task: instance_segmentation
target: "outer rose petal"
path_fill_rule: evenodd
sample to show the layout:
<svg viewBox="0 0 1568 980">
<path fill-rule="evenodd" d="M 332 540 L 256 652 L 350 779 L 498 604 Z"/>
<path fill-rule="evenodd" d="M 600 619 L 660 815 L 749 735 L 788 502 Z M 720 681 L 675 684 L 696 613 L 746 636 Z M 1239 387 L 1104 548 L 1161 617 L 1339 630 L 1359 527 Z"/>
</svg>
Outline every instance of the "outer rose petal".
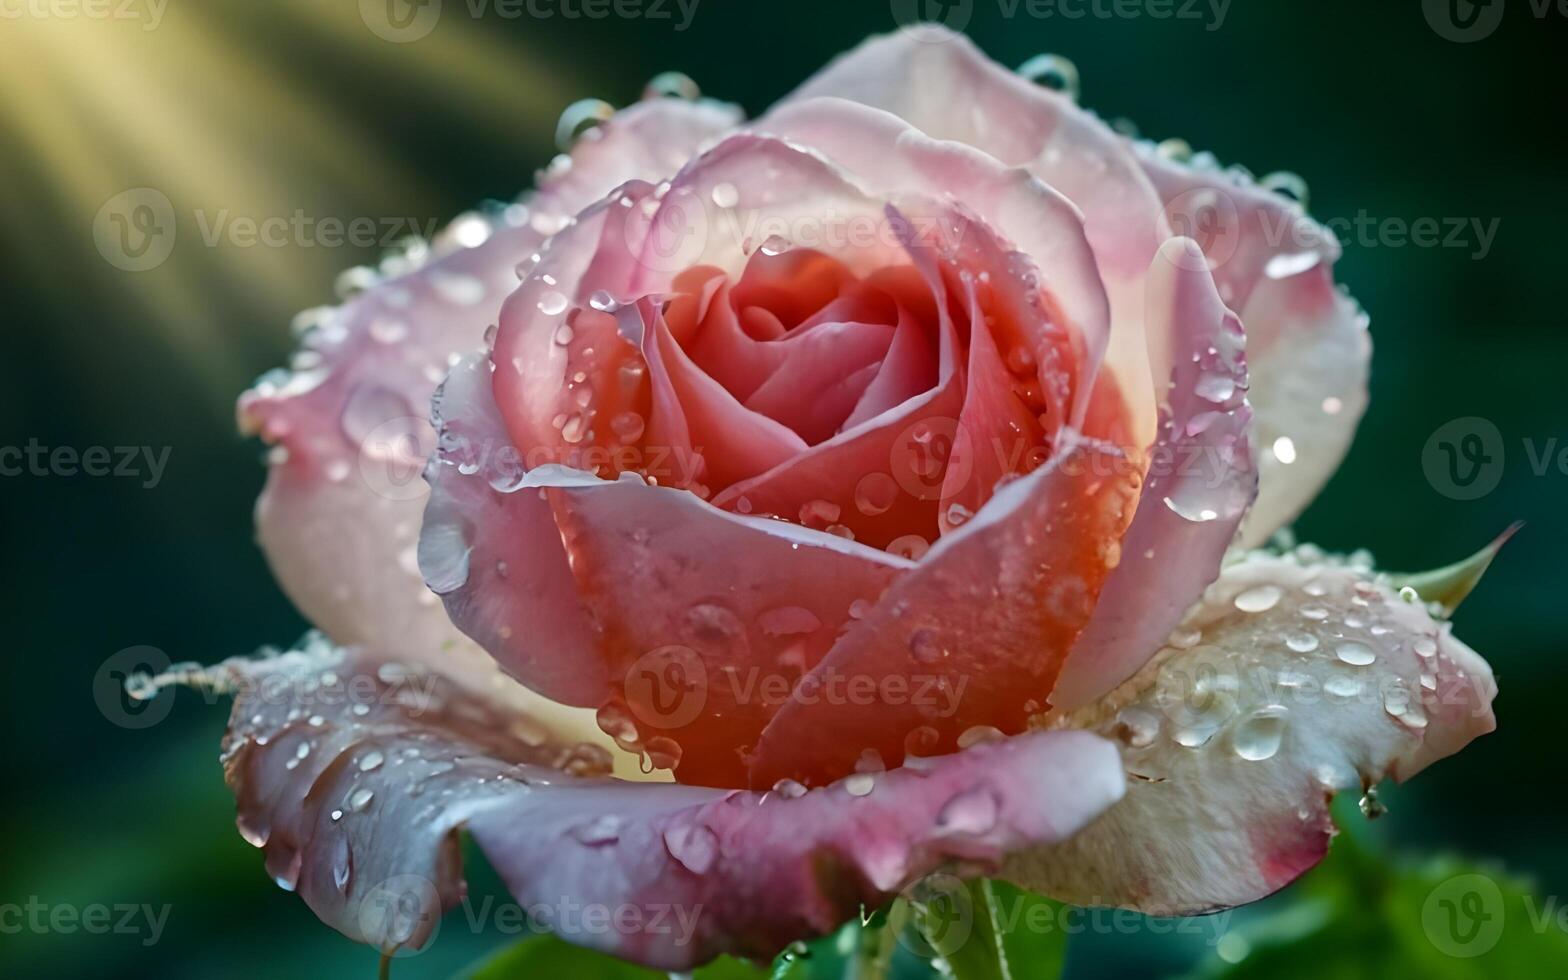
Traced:
<svg viewBox="0 0 1568 980">
<path fill-rule="evenodd" d="M 575 211 L 630 177 L 664 177 L 704 141 L 741 121 L 733 107 L 664 99 L 627 108 L 574 150 L 569 168 L 558 163 L 525 208 L 509 209 L 502 218 L 463 217 L 436 242 L 437 260 L 382 281 L 335 310 L 318 312 L 291 374 L 268 375 L 239 401 L 241 426 L 278 445 L 257 511 L 258 537 L 285 591 L 307 617 L 342 643 L 366 643 L 408 658 L 456 657 L 479 664 L 486 658 L 459 635 L 419 578 L 413 553 L 426 491 L 417 474 L 434 443 L 427 417 L 428 399 L 456 354 L 477 349 L 504 296 L 516 286 L 514 268 Z M 597 734 L 586 715 L 558 710 L 559 720 L 587 738 Z M 524 690 L 517 696 L 542 711 L 548 709 Z"/>
<path fill-rule="evenodd" d="M 854 770 L 861 760 L 874 758 L 891 767 L 910 755 L 953 750 L 969 728 L 992 727 L 1007 733 L 1022 731 L 1051 688 L 1064 657 L 1091 613 L 1133 498 L 1135 471 L 1114 449 L 1081 443 L 1063 445 L 1050 463 L 1003 486 L 968 523 L 943 537 L 916 568 L 901 577 L 797 688 L 763 733 L 751 771 L 756 786 L 784 776 L 816 784 Z M 863 691 L 874 682 L 875 700 L 868 705 L 855 691 Z"/>
<path fill-rule="evenodd" d="M 1227 569 L 1167 648 L 1117 691 L 1052 725 L 1096 731 L 1120 741 L 1131 782 L 1127 798 L 1077 838 L 1010 859 L 1003 876 L 1071 903 L 1121 905 L 1160 915 L 1200 913 L 1257 900 L 1288 883 L 1323 857 L 1334 831 L 1326 805 L 1336 790 L 1372 785 L 1387 776 L 1402 780 L 1496 727 L 1490 706 L 1496 691 L 1489 666 L 1419 604 L 1404 601 L 1365 570 L 1338 565 L 1301 565 L 1294 556 L 1250 555 Z"/>
<path fill-rule="evenodd" d="M 1332 267 L 1342 251 L 1332 232 L 1313 221 L 1296 202 L 1217 169 L 1190 168 L 1166 161 L 1144 145 L 1140 158 L 1164 201 L 1171 223 L 1200 237 L 1224 301 L 1239 312 L 1247 330 L 1255 415 L 1255 439 L 1260 451 L 1261 492 L 1243 527 L 1245 543 L 1255 545 L 1295 518 L 1316 495 L 1344 458 L 1366 405 L 1371 348 L 1367 318 L 1356 303 L 1334 287 Z"/>
<path fill-rule="evenodd" d="M 616 928 L 564 932 L 563 938 L 660 969 L 685 971 L 723 953 L 768 959 L 791 941 L 831 931 L 863 905 L 875 907 L 908 882 L 948 862 L 993 871 L 1009 852 L 1065 839 L 1121 797 L 1125 787 L 1114 747 L 1084 732 L 1036 733 L 923 763 L 920 770 L 859 777 L 802 795 L 738 792 L 574 776 L 594 755 L 542 742 L 525 718 L 510 715 L 461 683 L 320 644 L 262 661 L 232 661 L 212 673 L 240 690 L 225 748 L 225 768 L 248 840 L 265 848 L 269 870 L 335 929 L 388 950 L 425 943 L 439 915 L 464 893 L 456 832 L 467 829 L 523 907 L 597 906 L 611 911 Z M 359 697 L 327 697 L 343 685 Z"/>
<path fill-rule="evenodd" d="M 1071 710 L 1095 700 L 1126 680 L 1147 661 L 1219 572 L 1223 557 L 1257 492 L 1258 476 L 1247 436 L 1252 413 L 1246 399 L 1248 383 L 1242 327 L 1220 299 L 1198 246 L 1190 239 L 1172 239 L 1149 271 L 1149 323 L 1155 332 L 1172 338 L 1170 383 L 1159 399 L 1162 405 L 1159 435 L 1135 516 L 1121 543 L 1121 560 L 1107 582 L 1089 624 L 1070 655 L 1049 700 L 1058 709 Z"/>
</svg>

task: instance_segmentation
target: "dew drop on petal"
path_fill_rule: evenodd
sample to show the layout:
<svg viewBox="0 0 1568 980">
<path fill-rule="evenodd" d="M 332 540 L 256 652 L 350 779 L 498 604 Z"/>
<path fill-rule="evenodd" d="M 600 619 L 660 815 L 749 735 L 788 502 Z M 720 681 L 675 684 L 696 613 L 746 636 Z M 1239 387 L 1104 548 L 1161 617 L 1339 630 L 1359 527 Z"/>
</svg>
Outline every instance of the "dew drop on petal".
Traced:
<svg viewBox="0 0 1568 980">
<path fill-rule="evenodd" d="M 870 794 L 875 786 L 875 776 L 870 773 L 857 773 L 845 779 L 844 784 L 846 792 L 855 797 L 864 797 Z"/>
<path fill-rule="evenodd" d="M 1287 709 L 1279 705 L 1271 705 L 1257 710 L 1238 723 L 1233 733 L 1233 744 L 1236 754 L 1243 759 L 1250 761 L 1263 761 L 1275 755 L 1281 746 L 1286 727 Z"/>
<path fill-rule="evenodd" d="M 865 516 L 876 516 L 884 513 L 890 509 L 896 500 L 899 488 L 893 478 L 886 473 L 874 472 L 862 477 L 856 486 L 854 495 L 856 508 Z"/>
<path fill-rule="evenodd" d="M 1367 666 L 1373 664 L 1377 659 L 1375 651 L 1365 644 L 1354 641 L 1347 641 L 1338 645 L 1335 652 L 1338 659 L 1347 664 L 1354 666 Z"/>
<path fill-rule="evenodd" d="M 1018 72 L 1022 77 L 1042 86 L 1062 93 L 1075 101 L 1079 96 L 1081 87 L 1079 73 L 1074 63 L 1065 57 L 1053 54 L 1041 54 L 1029 59 L 1019 67 Z"/>
<path fill-rule="evenodd" d="M 1260 613 L 1271 609 L 1279 602 L 1283 594 L 1281 589 L 1273 585 L 1263 585 L 1245 590 L 1236 596 L 1233 603 L 1238 610 L 1248 613 Z"/>
<path fill-rule="evenodd" d="M 1309 653 L 1317 649 L 1319 645 L 1317 637 L 1310 633 L 1302 631 L 1296 631 L 1287 635 L 1285 642 L 1289 649 L 1298 653 Z"/>
<path fill-rule="evenodd" d="M 798 798 L 805 795 L 808 790 L 804 785 L 794 780 L 786 778 L 776 782 L 772 788 L 772 792 L 786 799 Z"/>
<path fill-rule="evenodd" d="M 996 825 L 999 806 L 995 794 L 987 787 L 979 786 L 968 790 L 950 799 L 939 812 L 937 819 L 938 826 L 943 832 L 979 835 L 989 832 Z"/>
<path fill-rule="evenodd" d="M 919 663 L 928 664 L 935 663 L 947 656 L 948 652 L 934 629 L 920 628 L 910 634 L 908 645 L 912 658 Z"/>
<path fill-rule="evenodd" d="M 702 824 L 677 823 L 664 830 L 663 838 L 667 851 L 676 861 L 695 874 L 704 874 L 711 868 L 718 852 L 718 840 L 713 830 Z"/>
</svg>

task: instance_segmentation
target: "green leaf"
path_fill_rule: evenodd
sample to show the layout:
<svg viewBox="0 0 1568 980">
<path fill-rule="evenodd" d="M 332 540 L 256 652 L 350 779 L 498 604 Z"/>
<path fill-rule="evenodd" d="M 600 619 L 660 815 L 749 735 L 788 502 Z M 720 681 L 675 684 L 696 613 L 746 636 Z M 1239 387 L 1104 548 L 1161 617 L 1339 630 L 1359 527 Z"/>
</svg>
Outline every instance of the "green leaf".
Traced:
<svg viewBox="0 0 1568 980">
<path fill-rule="evenodd" d="M 1523 526 L 1523 522 L 1515 522 L 1484 548 L 1467 558 L 1445 567 L 1421 573 L 1391 573 L 1389 577 L 1395 589 L 1410 588 L 1425 602 L 1439 604 L 1443 616 L 1450 617 L 1462 602 L 1478 584 L 1502 547 Z"/>
<path fill-rule="evenodd" d="M 460 974 L 455 980 L 536 980 L 540 978 L 569 977 L 573 980 L 668 980 L 668 974 L 633 965 L 606 955 L 574 946 L 551 935 L 539 935 L 522 940 Z M 768 975 L 765 970 L 740 960 L 723 958 L 693 973 L 694 980 L 764 980 Z"/>
<path fill-rule="evenodd" d="M 914 945 L 921 945 L 942 974 L 955 980 L 1047 980 L 1060 976 L 1065 955 L 1066 935 L 1060 928 L 1060 905 L 1001 882 L 978 878 L 966 884 L 949 875 L 936 875 L 922 881 L 894 906 L 891 919 L 899 935 L 908 936 L 910 929 L 899 920 L 907 919 L 917 937 Z"/>
<path fill-rule="evenodd" d="M 1193 975 L 1204 980 L 1386 980 L 1397 977 L 1419 977 L 1425 980 L 1493 980 L 1497 978 L 1568 976 L 1568 913 L 1557 900 L 1536 898 L 1526 883 L 1500 870 L 1451 858 L 1406 862 L 1384 860 L 1342 835 L 1326 860 L 1303 881 L 1301 898 L 1283 912 L 1232 931 L 1222 939 L 1214 959 Z"/>
</svg>

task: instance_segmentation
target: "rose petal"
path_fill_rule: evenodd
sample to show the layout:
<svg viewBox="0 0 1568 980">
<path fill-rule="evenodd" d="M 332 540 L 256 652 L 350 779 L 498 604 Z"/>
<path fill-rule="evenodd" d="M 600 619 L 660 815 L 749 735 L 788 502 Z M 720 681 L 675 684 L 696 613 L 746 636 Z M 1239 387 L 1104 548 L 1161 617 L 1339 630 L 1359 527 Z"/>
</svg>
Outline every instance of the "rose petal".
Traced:
<svg viewBox="0 0 1568 980">
<path fill-rule="evenodd" d="M 574 224 L 553 237 L 541 260 L 504 305 L 495 346 L 497 399 L 515 446 L 552 447 L 566 455 L 578 444 L 618 445 L 598 404 L 607 400 L 635 412 L 645 397 L 652 401 L 644 436 L 660 448 L 702 453 L 713 471 L 703 477 L 714 489 L 759 472 L 805 447 L 798 435 L 762 416 L 746 412 L 722 386 L 696 368 L 678 346 L 659 339 L 671 322 L 690 330 L 691 311 L 684 311 L 658 329 L 640 299 L 673 295 L 682 274 L 739 276 L 746 265 L 750 230 L 781 227 L 821 231 L 822 221 L 883 222 L 882 204 L 869 198 L 828 161 L 776 139 L 744 134 L 728 138 L 689 164 L 664 187 L 630 181 L 610 197 L 579 214 Z M 866 275 L 899 257 L 896 244 L 849 247 L 847 241 L 822 253 L 853 275 Z M 645 381 L 635 375 L 643 360 L 660 362 Z M 634 303 L 610 316 L 611 307 Z"/>
<path fill-rule="evenodd" d="M 680 779 L 714 785 L 743 785 L 744 767 L 737 751 L 753 744 L 783 696 L 769 693 L 773 682 L 792 682 L 824 656 L 857 601 L 873 601 L 910 562 L 839 538 L 785 523 L 723 512 L 686 491 L 647 486 L 630 474 L 618 481 L 600 481 L 581 471 L 546 465 L 523 473 L 505 440 L 483 360 L 454 368 L 436 405 L 443 428 L 440 453 L 430 468 L 431 496 L 421 543 L 421 566 L 454 621 L 527 686 L 555 700 L 596 709 L 613 701 L 620 711 L 610 722 L 675 744 Z M 662 686 L 667 668 L 689 674 Z M 502 446 L 480 457 L 473 449 Z"/>
<path fill-rule="evenodd" d="M 1124 393 L 1141 446 L 1153 441 L 1156 418 L 1145 342 L 1142 278 L 1160 245 L 1171 235 L 1157 194 L 1125 142 L 1098 119 L 1062 95 L 1033 83 L 987 58 L 968 38 L 932 24 L 917 37 L 907 30 L 869 39 L 806 82 L 755 125 L 766 127 L 807 100 L 837 97 L 893 113 L 930 137 L 969 145 L 1010 166 L 1024 167 L 1069 200 L 1082 213 L 1085 231 L 1109 298 L 1111 327 L 1104 357 Z M 1058 267 L 1000 221 L 997 226 L 1049 270 Z M 823 126 L 811 134 L 817 145 L 836 147 Z"/>
<path fill-rule="evenodd" d="M 570 169 L 557 166 L 525 204 L 497 215 L 460 217 L 433 245 L 434 258 L 420 266 L 416 257 L 385 266 L 387 277 L 336 309 L 313 312 L 292 373 L 269 374 L 239 400 L 240 425 L 278 447 L 270 457 L 269 480 L 257 507 L 258 537 L 283 588 L 308 618 L 343 643 L 367 643 L 400 656 L 483 663 L 488 660 L 457 632 L 417 574 L 415 544 L 427 490 L 418 475 L 435 441 L 427 419 L 430 394 L 447 371 L 451 356 L 478 348 L 502 298 L 516 286 L 514 268 L 572 213 L 631 176 L 658 177 L 674 171 L 669 160 L 688 156 L 700 142 L 738 123 L 734 108 L 660 100 L 628 108 L 575 148 Z M 556 709 L 557 719 L 585 738 L 598 735 L 588 714 Z M 520 689 L 517 697 L 545 712 L 551 709 Z"/>
<path fill-rule="evenodd" d="M 596 929 L 555 920 L 564 939 L 665 970 L 686 970 L 726 953 L 767 960 L 791 941 L 829 932 L 863 906 L 876 907 L 909 881 L 950 861 L 981 871 L 995 868 L 1007 853 L 1069 836 L 1122 796 L 1124 785 L 1114 748 L 1087 732 L 1037 733 L 923 764 L 921 770 L 862 777 L 808 793 L 750 793 L 625 782 L 574 774 L 604 768 L 593 752 L 542 742 L 524 719 L 498 711 L 482 694 L 440 677 L 314 642 L 304 650 L 259 661 L 234 661 L 212 672 L 238 690 L 224 762 L 245 837 L 265 850 L 268 868 L 283 886 L 296 889 L 322 920 L 349 936 L 389 950 L 422 946 L 464 892 L 457 832 L 467 829 L 523 908 L 604 908 L 614 928 Z M 342 685 L 360 695 L 347 701 L 322 696 Z"/>
<path fill-rule="evenodd" d="M 932 213 L 922 215 L 906 207 L 912 218 L 927 228 L 937 229 L 936 240 L 947 248 L 990 253 L 987 264 L 994 275 L 1027 258 L 1035 286 L 1050 295 L 1054 317 L 1080 343 L 1083 376 L 1091 379 L 1104 355 L 1110 329 L 1108 300 L 1081 216 L 1073 204 L 1024 170 L 1004 167 L 988 155 L 964 144 L 933 139 L 889 113 L 836 98 L 788 101 L 756 124 L 760 127 L 806 143 L 840 162 L 876 192 L 890 195 L 927 194 L 939 196 L 961 186 L 963 206 L 978 216 L 982 224 Z M 992 241 L 997 233 L 1019 252 L 1010 256 Z M 1072 422 L 1080 422 L 1087 389 L 1082 391 Z M 1040 341 L 1025 334 L 1022 340 Z"/>
<path fill-rule="evenodd" d="M 1136 472 L 1116 451 L 1090 444 L 1071 444 L 1037 472 L 1005 484 L 969 523 L 941 539 L 915 570 L 902 575 L 802 683 L 764 731 L 751 772 L 756 786 L 784 776 L 817 785 L 845 774 L 869 758 L 893 767 L 906 756 L 907 739 L 914 739 L 924 754 L 957 748 L 960 735 L 977 726 L 1018 733 L 1042 706 L 1066 653 L 1087 620 L 1108 569 L 1109 550 L 1123 530 L 1135 488 Z"/>
<path fill-rule="evenodd" d="M 1101 697 L 1139 670 L 1219 573 L 1221 562 L 1257 490 L 1257 473 L 1249 443 L 1248 381 L 1242 327 L 1220 299 L 1197 244 L 1188 239 L 1172 239 L 1157 258 L 1149 276 L 1150 330 L 1173 339 L 1169 388 L 1163 395 L 1159 434 L 1135 516 L 1121 543 L 1120 561 L 1107 582 L 1089 624 L 1068 659 L 1049 701 L 1060 710 L 1072 710 Z"/>
<path fill-rule="evenodd" d="M 1161 196 L 1173 224 L 1200 236 L 1223 300 L 1240 314 L 1246 327 L 1261 481 L 1260 497 L 1244 525 L 1244 541 L 1255 545 L 1295 518 L 1317 494 L 1344 457 L 1365 408 L 1371 348 L 1366 317 L 1355 302 L 1335 289 L 1332 268 L 1342 250 L 1332 232 L 1311 219 L 1297 203 L 1216 168 L 1194 168 L 1171 162 L 1144 145 L 1139 157 Z"/>
<path fill-rule="evenodd" d="M 1305 564 L 1294 556 L 1253 555 L 1227 568 L 1166 649 L 1124 685 L 1102 700 L 1055 721 L 1056 726 L 1092 730 L 1120 741 L 1131 782 L 1126 800 L 1070 842 L 1012 858 L 1003 876 L 1071 903 L 1122 905 L 1161 915 L 1203 913 L 1256 900 L 1286 885 L 1322 857 L 1334 831 L 1326 804 L 1337 790 L 1370 786 L 1387 776 L 1402 780 L 1495 727 L 1491 706 L 1496 688 L 1487 664 L 1417 603 L 1405 601 L 1365 570 L 1343 565 Z"/>
</svg>

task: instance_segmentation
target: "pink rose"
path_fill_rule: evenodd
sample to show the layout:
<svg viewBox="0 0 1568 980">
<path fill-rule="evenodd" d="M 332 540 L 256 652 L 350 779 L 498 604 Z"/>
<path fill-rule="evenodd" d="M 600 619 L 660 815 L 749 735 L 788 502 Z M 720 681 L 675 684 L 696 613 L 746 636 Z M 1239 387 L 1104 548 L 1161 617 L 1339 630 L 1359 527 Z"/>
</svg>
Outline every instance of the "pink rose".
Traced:
<svg viewBox="0 0 1568 980">
<path fill-rule="evenodd" d="M 1176 914 L 1240 904 L 1273 892 L 1321 858 L 1333 833 L 1325 802 L 1335 791 L 1408 776 L 1493 728 L 1491 671 L 1431 611 L 1364 565 L 1314 551 L 1246 552 L 1296 516 L 1339 462 L 1366 401 L 1366 317 L 1332 283 L 1333 237 L 1266 234 L 1281 227 L 1321 231 L 1293 201 L 1240 177 L 1123 138 L 1067 98 L 991 63 L 963 37 L 905 33 L 866 41 L 752 124 L 720 103 L 655 98 L 624 110 L 578 141 L 520 204 L 458 219 L 427 256 L 398 260 L 339 308 L 312 313 L 299 362 L 241 399 L 243 424 L 277 446 L 257 518 L 262 542 L 286 590 L 324 632 L 290 654 L 227 663 L 219 673 L 240 690 L 224 758 L 247 838 L 265 849 L 269 870 L 335 928 L 387 950 L 424 943 L 463 888 L 454 835 L 466 828 L 525 907 L 569 901 L 628 912 L 631 924 L 604 930 L 560 926 L 566 938 L 664 969 L 685 969 L 725 952 L 761 957 L 878 904 L 920 875 L 956 861 L 1061 899 Z M 655 928 L 656 908 L 689 913 L 691 929 Z"/>
</svg>

